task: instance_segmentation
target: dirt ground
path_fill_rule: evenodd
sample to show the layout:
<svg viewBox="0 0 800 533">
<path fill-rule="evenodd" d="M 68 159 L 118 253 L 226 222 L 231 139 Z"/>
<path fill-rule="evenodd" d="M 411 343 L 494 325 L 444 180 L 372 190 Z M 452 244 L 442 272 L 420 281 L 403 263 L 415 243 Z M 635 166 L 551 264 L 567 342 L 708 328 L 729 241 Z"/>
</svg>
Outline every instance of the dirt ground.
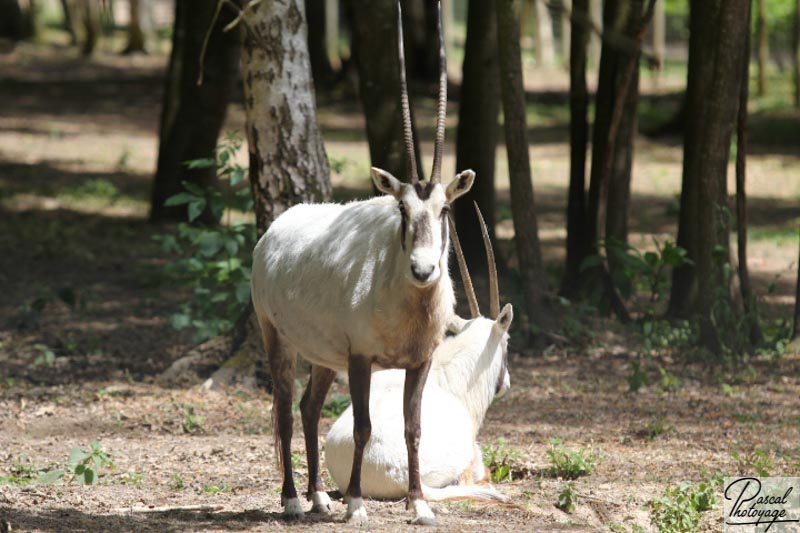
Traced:
<svg viewBox="0 0 800 533">
<path fill-rule="evenodd" d="M 159 387 L 154 378 L 191 347 L 190 334 L 170 329 L 168 317 L 191 293 L 163 282 L 159 274 L 167 260 L 151 236 L 170 230 L 145 223 L 149 185 L 155 163 L 163 57 L 101 57 L 83 62 L 67 49 L 22 47 L 0 59 L 0 516 L 16 531 L 344 531 L 344 503 L 336 503 L 333 519 L 282 522 L 269 418 L 270 395 L 252 390 L 208 391 Z M 681 481 L 706 482 L 713 476 L 766 471 L 774 475 L 800 475 L 800 357 L 791 354 L 755 356 L 746 366 L 721 368 L 686 363 L 680 349 L 657 350 L 644 366 L 651 382 L 636 393 L 627 392 L 632 363 L 644 353 L 640 334 L 606 319 L 575 314 L 571 341 L 533 357 L 521 357 L 519 343 L 512 341 L 512 390 L 491 408 L 479 439 L 486 445 L 502 440 L 520 455 L 513 467 L 518 477 L 497 486 L 517 504 L 509 508 L 460 501 L 433 505 L 444 531 L 652 531 L 649 501 Z M 796 217 L 800 214 L 800 148 L 797 144 L 800 116 L 781 119 L 795 139 L 772 135 L 769 110 L 753 114 L 753 156 L 749 159 L 751 214 L 750 266 L 765 314 L 775 319 L 791 316 L 797 253 Z M 637 139 L 632 222 L 634 244 L 651 246 L 651 237 L 674 238 L 676 223 L 671 207 L 679 189 L 681 148 L 677 139 L 655 140 Z M 536 112 L 531 126 L 532 156 L 542 238 L 547 263 L 556 269 L 562 260 L 567 147 L 563 116 Z M 333 179 L 341 196 L 365 191 L 366 150 L 358 109 L 351 101 L 322 101 L 320 114 L 329 155 L 345 163 Z M 34 473 L 66 462 L 72 447 L 85 447 L 96 440 L 115 465 L 101 467 L 98 485 L 25 483 Z M 574 482 L 579 502 L 571 515 L 554 507 L 565 481 L 549 475 L 549 441 L 559 437 L 567 448 L 597 454 L 595 470 Z M 372 530 L 407 530 L 404 502 L 368 502 Z M 701 530 L 719 530 L 723 512 L 719 502 L 701 518 Z M 508 201 L 502 149 L 498 176 L 501 202 Z M 497 233 L 506 239 L 513 233 L 506 207 Z M 242 128 L 241 106 L 232 108 L 227 129 Z M 302 432 L 297 424 L 293 447 L 302 452 Z M 305 465 L 296 464 L 301 486 L 305 483 Z M 519 301 L 504 283 L 504 300 Z M 659 367 L 678 381 L 663 380 Z M 323 435 L 334 419 L 323 419 Z M 451 145 L 446 165 L 453 166 Z M 509 259 L 508 243 L 500 250 Z"/>
</svg>

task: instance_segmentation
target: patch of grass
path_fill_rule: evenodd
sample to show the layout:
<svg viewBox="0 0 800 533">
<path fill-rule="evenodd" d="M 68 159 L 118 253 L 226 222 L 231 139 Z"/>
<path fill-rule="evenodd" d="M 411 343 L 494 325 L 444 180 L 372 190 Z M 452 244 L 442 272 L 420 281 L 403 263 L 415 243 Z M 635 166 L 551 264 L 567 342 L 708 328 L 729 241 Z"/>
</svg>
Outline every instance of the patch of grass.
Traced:
<svg viewBox="0 0 800 533">
<path fill-rule="evenodd" d="M 174 490 L 182 490 L 186 488 L 185 482 L 181 476 L 177 474 L 171 475 L 171 488 Z"/>
<path fill-rule="evenodd" d="M 550 441 L 550 449 L 546 452 L 551 462 L 549 473 L 554 477 L 571 480 L 590 474 L 595 466 L 597 459 L 597 454 L 587 449 L 569 450 L 565 449 L 561 440 L 553 437 Z"/>
<path fill-rule="evenodd" d="M 190 434 L 202 429 L 201 425 L 205 422 L 205 418 L 197 414 L 193 405 L 189 404 L 185 404 L 180 407 L 182 418 L 182 422 L 181 426 L 184 433 Z"/>
<path fill-rule="evenodd" d="M 322 408 L 322 417 L 329 418 L 337 418 L 350 406 L 351 400 L 348 395 L 334 394 Z"/>
<path fill-rule="evenodd" d="M 119 475 L 119 482 L 124 485 L 141 485 L 144 480 L 143 474 L 138 473 L 132 470 Z"/>
<path fill-rule="evenodd" d="M 202 493 L 207 494 L 215 495 L 223 493 L 231 493 L 233 489 L 229 486 L 225 484 L 220 486 L 214 485 L 205 485 L 202 489 Z"/>
<path fill-rule="evenodd" d="M 556 502 L 555 506 L 566 513 L 570 514 L 574 513 L 576 505 L 578 501 L 578 495 L 575 489 L 573 482 L 568 482 L 559 493 L 557 502 Z"/>
<path fill-rule="evenodd" d="M 649 420 L 645 425 L 637 434 L 646 439 L 652 441 L 670 429 L 670 428 L 666 423 L 666 418 L 663 416 L 656 416 Z"/>
<path fill-rule="evenodd" d="M 757 447 L 749 453 L 741 454 L 735 451 L 731 453 L 731 457 L 735 460 L 740 471 L 748 474 L 754 472 L 761 477 L 768 477 L 775 466 L 774 461 L 768 451 L 761 447 Z"/>
<path fill-rule="evenodd" d="M 678 533 L 695 531 L 700 517 L 700 513 L 710 510 L 716 502 L 715 490 L 719 480 L 714 479 L 708 482 L 703 482 L 696 485 L 685 481 L 676 487 L 667 487 L 661 497 L 650 501 L 652 523 L 660 533 Z"/>
<path fill-rule="evenodd" d="M 98 201 L 113 202 L 117 200 L 122 196 L 118 188 L 110 181 L 103 179 L 92 179 L 71 188 L 64 190 L 63 195 L 66 199 L 77 201 Z"/>
<path fill-rule="evenodd" d="M 676 392 L 683 387 L 683 382 L 679 377 L 671 373 L 663 367 L 659 367 L 659 372 L 661 376 L 659 387 L 664 393 Z"/>
<path fill-rule="evenodd" d="M 629 392 L 635 393 L 644 386 L 649 385 L 649 378 L 642 368 L 640 361 L 636 360 L 631 363 L 631 373 L 626 377 L 629 387 Z"/>
<path fill-rule="evenodd" d="M 499 438 L 496 443 L 482 446 L 482 450 L 483 462 L 490 471 L 490 478 L 493 483 L 499 483 L 508 480 L 518 479 L 522 477 L 524 470 L 522 463 L 524 456 L 519 450 L 507 444 L 505 438 Z"/>
</svg>

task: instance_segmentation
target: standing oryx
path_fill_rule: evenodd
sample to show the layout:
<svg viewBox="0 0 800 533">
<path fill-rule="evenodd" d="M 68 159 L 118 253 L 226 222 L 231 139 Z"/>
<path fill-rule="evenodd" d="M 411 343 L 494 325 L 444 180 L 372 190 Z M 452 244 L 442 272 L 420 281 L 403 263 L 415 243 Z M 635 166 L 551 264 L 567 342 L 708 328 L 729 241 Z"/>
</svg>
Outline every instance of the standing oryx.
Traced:
<svg viewBox="0 0 800 533">
<path fill-rule="evenodd" d="M 372 168 L 372 180 L 386 196 L 347 204 L 301 204 L 290 209 L 276 219 L 254 249 L 252 297 L 264 339 L 274 385 L 274 428 L 283 475 L 282 499 L 285 517 L 300 518 L 304 514 L 293 481 L 291 463 L 292 403 L 296 358 L 298 352 L 312 364 L 311 377 L 300 404 L 309 470 L 308 494 L 313 503 L 312 511 L 330 512 L 330 500 L 324 489 L 319 470 L 318 423 L 324 399 L 337 371 L 348 372 L 354 415 L 354 443 L 353 466 L 346 494 L 348 520 L 361 524 L 366 523 L 366 512 L 361 496 L 361 465 L 364 448 L 371 435 L 369 406 L 370 378 L 373 368 L 398 368 L 406 370 L 403 400 L 404 423 L 409 467 L 408 504 L 414 511 L 414 524 L 435 524 L 435 517 L 423 498 L 419 471 L 420 403 L 433 352 L 444 337 L 446 326 L 453 316 L 454 294 L 447 267 L 449 235 L 446 219 L 450 204 L 472 187 L 474 171 L 463 171 L 446 187 L 441 184 L 441 165 L 445 124 L 447 75 L 439 4 L 440 78 L 435 151 L 430 181 L 420 181 L 416 169 L 405 72 L 400 10 L 398 4 L 398 40 L 404 132 L 410 183 L 402 183 L 386 171 Z"/>
<path fill-rule="evenodd" d="M 486 472 L 476 438 L 488 408 L 493 399 L 505 393 L 510 384 L 507 366 L 508 329 L 513 317 L 512 307 L 508 303 L 501 311 L 499 307 L 499 291 L 495 261 L 485 224 L 479 214 L 488 261 L 490 285 L 490 310 L 488 319 L 481 316 L 455 230 L 451 229 L 472 318 L 437 347 L 422 399 L 421 424 L 423 429 L 420 444 L 420 469 L 424 497 L 429 500 L 463 499 L 508 500 L 488 484 L 475 484 L 487 481 Z M 385 370 L 373 374 L 370 407 L 374 413 L 371 438 L 364 451 L 362 479 L 362 489 L 367 497 L 385 499 L 398 499 L 404 497 L 408 476 L 408 466 L 403 438 L 403 413 L 400 405 L 403 392 L 403 376 L 400 370 Z M 349 407 L 333 425 L 325 440 L 325 462 L 336 484 L 342 487 L 346 486 L 354 445 L 353 436 L 353 410 Z"/>
</svg>

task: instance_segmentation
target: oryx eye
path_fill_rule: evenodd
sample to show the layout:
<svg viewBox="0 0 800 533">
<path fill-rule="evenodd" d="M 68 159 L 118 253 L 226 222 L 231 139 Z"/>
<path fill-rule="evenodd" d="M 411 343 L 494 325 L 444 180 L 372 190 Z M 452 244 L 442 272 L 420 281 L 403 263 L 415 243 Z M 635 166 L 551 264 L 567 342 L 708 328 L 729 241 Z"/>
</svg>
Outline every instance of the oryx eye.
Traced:
<svg viewBox="0 0 800 533">
<path fill-rule="evenodd" d="M 406 215 L 406 207 L 403 201 L 399 201 L 401 202 L 398 202 L 398 209 L 399 209 L 402 216 L 405 217 Z"/>
<path fill-rule="evenodd" d="M 442 209 L 440 215 L 441 216 L 443 217 L 447 215 L 450 211 L 450 206 L 446 204 L 442 207 Z"/>
</svg>

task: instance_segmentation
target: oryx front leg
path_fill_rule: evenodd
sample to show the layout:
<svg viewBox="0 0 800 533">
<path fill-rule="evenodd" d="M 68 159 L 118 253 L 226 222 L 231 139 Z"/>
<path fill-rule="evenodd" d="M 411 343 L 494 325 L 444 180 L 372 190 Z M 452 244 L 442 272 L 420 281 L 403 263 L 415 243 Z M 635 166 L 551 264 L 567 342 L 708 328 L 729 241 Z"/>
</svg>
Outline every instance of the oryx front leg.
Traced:
<svg viewBox="0 0 800 533">
<path fill-rule="evenodd" d="M 371 435 L 371 425 L 369 409 L 369 401 L 371 378 L 371 360 L 367 358 L 358 356 L 350 356 L 348 366 L 348 373 L 354 420 L 354 455 L 349 485 L 345 497 L 348 506 L 346 517 L 350 523 L 362 527 L 367 526 L 367 514 L 362 497 L 361 484 L 361 472 L 364 449 Z"/>
<path fill-rule="evenodd" d="M 415 369 L 406 369 L 403 406 L 405 423 L 405 437 L 408 456 L 409 478 L 408 507 L 414 511 L 414 517 L 410 523 L 417 525 L 437 525 L 436 518 L 428 505 L 423 498 L 419 459 L 419 445 L 421 433 L 421 412 L 422 394 L 432 360 L 428 359 L 424 364 Z"/>
<path fill-rule="evenodd" d="M 291 442 L 293 430 L 293 417 L 292 413 L 293 391 L 296 363 L 296 355 L 289 350 L 283 350 L 275 328 L 268 320 L 261 318 L 260 325 L 274 385 L 273 390 L 273 428 L 276 443 L 278 462 L 282 469 L 283 482 L 281 494 L 281 501 L 284 508 L 283 516 L 289 520 L 298 520 L 305 516 L 294 485 L 291 456 Z"/>
<path fill-rule="evenodd" d="M 330 514 L 332 510 L 332 504 L 330 498 L 325 490 L 320 473 L 320 468 L 318 434 L 318 428 L 321 411 L 328 391 L 336 375 L 335 371 L 313 364 L 308 384 L 301 401 L 300 406 L 306 447 L 309 477 L 307 498 L 312 501 L 312 513 Z"/>
</svg>

